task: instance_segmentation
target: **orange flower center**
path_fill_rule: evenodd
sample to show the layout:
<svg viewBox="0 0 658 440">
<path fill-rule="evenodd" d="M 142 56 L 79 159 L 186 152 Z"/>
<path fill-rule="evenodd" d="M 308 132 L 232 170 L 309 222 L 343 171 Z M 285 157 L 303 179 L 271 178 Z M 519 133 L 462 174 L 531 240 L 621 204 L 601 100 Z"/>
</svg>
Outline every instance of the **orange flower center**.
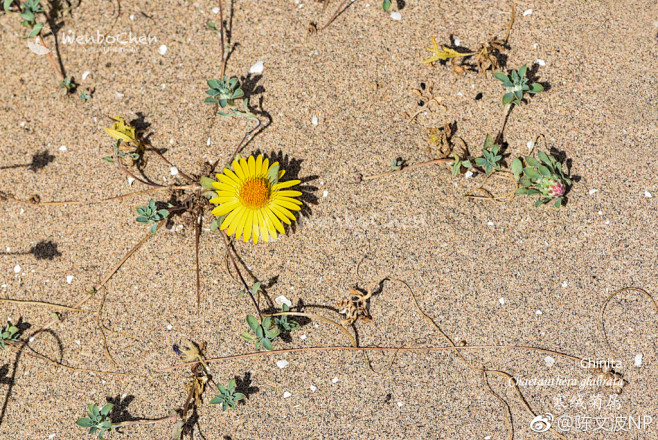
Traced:
<svg viewBox="0 0 658 440">
<path fill-rule="evenodd" d="M 239 196 L 242 201 L 248 208 L 257 209 L 266 205 L 269 200 L 271 191 L 268 179 L 258 178 L 248 181 L 242 186 L 239 192 Z"/>
</svg>

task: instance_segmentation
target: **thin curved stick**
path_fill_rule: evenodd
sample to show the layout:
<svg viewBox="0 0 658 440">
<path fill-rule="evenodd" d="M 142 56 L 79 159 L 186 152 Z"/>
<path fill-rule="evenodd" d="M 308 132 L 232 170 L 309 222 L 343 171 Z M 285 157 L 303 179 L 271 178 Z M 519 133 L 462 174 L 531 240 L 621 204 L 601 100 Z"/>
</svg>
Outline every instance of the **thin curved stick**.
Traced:
<svg viewBox="0 0 658 440">
<path fill-rule="evenodd" d="M 503 171 L 498 171 L 486 176 L 485 180 L 480 187 L 476 188 L 469 193 L 465 194 L 464 197 L 474 199 L 490 200 L 491 201 L 502 204 L 507 203 L 515 198 L 517 190 L 519 186 L 514 177 L 507 172 Z M 502 196 L 495 196 L 488 190 L 483 187 L 492 175 L 500 178 L 504 178 L 513 182 L 515 186 L 513 190 Z M 474 193 L 478 191 L 485 195 L 478 195 Z"/>
<path fill-rule="evenodd" d="M 59 201 L 39 202 L 35 202 L 28 200 L 19 199 L 10 194 L 0 191 L 0 201 L 2 198 L 26 205 L 39 207 L 50 206 L 75 205 L 90 205 L 109 202 L 139 195 L 152 193 L 164 190 L 177 190 L 194 189 L 200 186 L 195 184 L 193 185 L 167 186 L 157 187 L 111 197 L 99 200 L 87 201 Z"/>
<path fill-rule="evenodd" d="M 124 373 L 120 372 L 106 371 L 82 368 L 75 367 L 64 364 L 50 359 L 40 354 L 36 353 L 33 349 L 28 346 L 34 352 L 30 352 L 24 351 L 24 347 L 19 347 L 12 343 L 7 343 L 6 345 L 30 357 L 36 358 L 44 361 L 56 366 L 66 369 L 70 371 L 81 372 L 85 372 L 97 374 L 104 374 L 117 376 L 136 377 L 146 378 L 147 376 L 139 374 L 133 373 Z"/>
<path fill-rule="evenodd" d="M 5 299 L 0 299 L 0 302 L 12 303 L 22 305 L 33 305 L 42 306 L 71 311 L 79 312 L 83 312 L 85 310 L 78 308 L 72 307 L 56 304 L 46 302 L 38 301 L 27 300 Z"/>
<path fill-rule="evenodd" d="M 651 294 L 644 290 L 644 289 L 632 287 L 625 287 L 614 292 L 605 300 L 601 309 L 599 323 L 601 332 L 603 336 L 606 346 L 615 357 L 619 357 L 617 352 L 612 348 L 607 337 L 606 330 L 605 332 L 604 315 L 605 311 L 608 304 L 615 296 L 623 292 L 632 291 L 640 293 L 650 299 L 658 313 L 658 303 L 654 299 Z"/>
</svg>

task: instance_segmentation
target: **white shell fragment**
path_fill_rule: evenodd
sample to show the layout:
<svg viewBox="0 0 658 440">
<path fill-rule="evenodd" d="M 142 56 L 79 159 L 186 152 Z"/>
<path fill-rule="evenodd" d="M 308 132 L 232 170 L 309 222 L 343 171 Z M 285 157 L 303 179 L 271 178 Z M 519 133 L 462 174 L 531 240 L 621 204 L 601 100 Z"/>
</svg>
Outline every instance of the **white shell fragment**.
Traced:
<svg viewBox="0 0 658 440">
<path fill-rule="evenodd" d="M 274 299 L 274 301 L 277 306 L 282 307 L 284 304 L 288 306 L 288 307 L 292 307 L 292 303 L 289 299 L 282 295 L 278 297 Z"/>
<path fill-rule="evenodd" d="M 263 61 L 259 61 L 254 64 L 251 67 L 249 71 L 250 74 L 260 74 L 262 73 L 264 69 L 264 65 Z"/>
</svg>

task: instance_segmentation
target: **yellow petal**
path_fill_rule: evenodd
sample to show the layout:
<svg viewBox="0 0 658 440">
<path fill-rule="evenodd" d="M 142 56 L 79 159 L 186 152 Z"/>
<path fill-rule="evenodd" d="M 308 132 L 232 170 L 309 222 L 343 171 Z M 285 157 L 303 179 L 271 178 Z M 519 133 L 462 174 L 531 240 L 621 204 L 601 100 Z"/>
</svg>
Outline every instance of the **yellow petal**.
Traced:
<svg viewBox="0 0 658 440">
<path fill-rule="evenodd" d="M 263 158 L 262 154 L 259 154 L 256 160 L 255 173 L 256 175 L 260 175 L 262 171 Z"/>
<path fill-rule="evenodd" d="M 253 155 L 248 157 L 248 170 L 249 174 L 248 175 L 249 177 L 253 177 L 257 175 L 256 174 L 255 160 L 253 156 Z"/>
<path fill-rule="evenodd" d="M 243 169 L 241 164 L 237 161 L 235 160 L 232 162 L 232 166 L 233 170 L 241 182 L 245 180 L 245 169 Z M 241 160 L 244 161 L 244 159 Z M 246 166 L 246 161 L 245 164 Z"/>
<path fill-rule="evenodd" d="M 241 184 L 242 180 L 238 177 L 236 173 L 231 170 L 227 168 L 224 169 L 224 174 L 235 181 L 238 185 Z M 234 164 L 236 163 L 238 162 L 234 162 Z"/>
<path fill-rule="evenodd" d="M 248 242 L 250 240 L 253 228 L 252 225 L 253 225 L 253 221 L 254 211 L 250 209 L 247 210 L 246 220 L 244 224 L 243 236 L 244 242 Z"/>
<path fill-rule="evenodd" d="M 283 226 L 272 210 L 268 208 L 264 208 L 263 210 L 265 214 L 270 221 L 274 226 L 274 228 L 282 234 L 286 233 L 283 227 Z"/>
<path fill-rule="evenodd" d="M 232 201 L 234 202 L 225 203 L 218 206 L 212 210 L 212 214 L 216 216 L 216 217 L 220 217 L 227 214 L 232 211 L 236 209 L 239 205 L 240 204 L 236 201 Z"/>
<path fill-rule="evenodd" d="M 240 167 L 242 170 L 244 176 L 243 180 L 247 179 L 252 176 L 249 175 L 249 169 L 247 161 L 243 158 L 240 158 L 239 163 L 240 163 Z"/>
<path fill-rule="evenodd" d="M 212 182 L 212 186 L 217 189 L 220 190 L 231 192 L 235 192 L 236 190 L 236 186 L 232 185 L 222 182 Z"/>
<path fill-rule="evenodd" d="M 263 172 L 263 174 L 267 175 L 269 172 L 269 160 L 268 158 L 264 158 L 263 163 L 261 169 Z"/>
<path fill-rule="evenodd" d="M 245 216 L 247 215 L 247 208 L 241 207 L 236 211 L 240 211 L 230 224 L 227 232 L 229 236 L 235 234 L 236 238 L 239 238 L 242 232 L 242 228 L 244 227 Z M 240 234 L 237 233 L 239 229 Z"/>
<path fill-rule="evenodd" d="M 228 185 L 233 187 L 237 187 L 240 183 L 236 175 L 236 179 L 235 179 L 230 176 L 223 174 L 216 174 L 216 178 L 221 182 Z M 226 173 L 226 168 L 225 171 Z"/>
<path fill-rule="evenodd" d="M 287 209 L 297 211 L 301 209 L 301 207 L 297 205 L 286 200 L 277 199 L 274 203 L 274 206 L 277 206 L 287 208 Z"/>
<path fill-rule="evenodd" d="M 273 191 L 274 191 L 291 187 L 301 183 L 301 181 L 299 180 L 289 180 L 291 181 L 280 182 L 275 185 L 272 187 Z"/>
<path fill-rule="evenodd" d="M 302 192 L 298 191 L 285 190 L 283 191 L 278 191 L 274 194 L 275 196 L 292 197 L 298 197 L 302 195 Z"/>
<path fill-rule="evenodd" d="M 224 220 L 220 226 L 220 229 L 223 230 L 228 227 L 229 229 L 227 233 L 232 236 L 237 226 L 237 220 L 246 208 L 240 206 L 230 213 Z"/>
<path fill-rule="evenodd" d="M 276 206 L 272 205 L 271 208 L 278 218 L 282 220 L 285 224 L 291 225 L 291 221 L 289 220 L 296 220 L 296 219 L 292 213 L 283 207 Z"/>
</svg>

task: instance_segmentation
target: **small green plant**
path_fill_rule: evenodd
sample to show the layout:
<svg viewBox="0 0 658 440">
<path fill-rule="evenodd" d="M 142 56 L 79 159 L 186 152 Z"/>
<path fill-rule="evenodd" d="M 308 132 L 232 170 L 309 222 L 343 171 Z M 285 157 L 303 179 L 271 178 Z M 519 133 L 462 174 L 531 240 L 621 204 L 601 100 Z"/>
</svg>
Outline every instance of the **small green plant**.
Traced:
<svg viewBox="0 0 658 440">
<path fill-rule="evenodd" d="M 494 144 L 493 138 L 489 135 L 486 136 L 482 151 L 482 156 L 476 158 L 463 160 L 455 153 L 450 154 L 455 159 L 451 165 L 451 171 L 453 176 L 457 176 L 461 171 L 462 167 L 467 169 L 472 168 L 479 167 L 485 171 L 488 176 L 495 170 L 500 172 L 501 166 L 502 155 L 499 154 L 500 150 L 500 145 Z"/>
<path fill-rule="evenodd" d="M 242 98 L 245 92 L 241 89 L 238 78 L 234 77 L 230 78 L 224 76 L 221 80 L 213 79 L 206 81 L 210 89 L 206 91 L 207 97 L 204 102 L 208 103 L 217 104 L 222 108 L 235 106 L 235 99 Z"/>
<path fill-rule="evenodd" d="M 482 152 L 482 157 L 474 158 L 475 165 L 482 167 L 488 176 L 495 170 L 501 170 L 500 162 L 503 156 L 498 154 L 500 150 L 500 145 L 494 145 L 493 138 L 489 135 L 487 135 Z M 471 161 L 465 161 L 469 163 L 465 165 L 468 169 Z"/>
<path fill-rule="evenodd" d="M 275 325 L 279 328 L 282 333 L 288 333 L 295 330 L 299 327 L 299 323 L 293 320 L 288 320 L 288 315 L 283 315 L 281 316 L 277 316 L 274 321 Z M 282 312 L 286 313 L 290 311 L 290 307 L 286 304 L 282 304 Z"/>
<path fill-rule="evenodd" d="M 166 219 L 169 215 L 169 211 L 166 209 L 158 209 L 156 205 L 154 200 L 151 199 L 147 205 L 143 206 L 137 206 L 136 210 L 139 215 L 136 220 L 137 222 L 148 225 L 151 225 L 150 233 L 155 233 L 157 229 L 157 224 L 162 220 Z"/>
<path fill-rule="evenodd" d="M 22 9 L 19 14 L 22 19 L 21 24 L 23 26 L 31 29 L 30 33 L 23 38 L 33 38 L 40 34 L 44 24 L 36 21 L 37 14 L 45 12 L 44 11 L 40 4 L 41 0 L 28 0 L 22 3 Z M 5 12 L 10 12 L 14 0 L 4 0 L 4 4 L 3 4 Z"/>
<path fill-rule="evenodd" d="M 71 77 L 65 77 L 60 83 L 60 88 L 61 88 L 65 89 L 67 94 L 71 94 L 75 93 L 76 89 L 77 89 L 78 85 L 75 80 Z"/>
<path fill-rule="evenodd" d="M 255 282 L 252 286 L 250 290 L 252 295 L 256 295 L 260 289 L 261 287 L 261 282 Z M 241 297 L 248 293 L 246 289 L 244 289 L 240 292 L 239 296 Z M 212 230 L 212 226 L 211 224 L 211 228 Z"/>
<path fill-rule="evenodd" d="M 77 425 L 89 429 L 89 434 L 94 434 L 98 431 L 98 439 L 103 439 L 103 435 L 107 432 L 114 430 L 117 427 L 111 421 L 109 415 L 114 405 L 108 403 L 100 409 L 94 404 L 87 405 L 87 417 L 84 417 L 77 420 Z"/>
<path fill-rule="evenodd" d="M 565 202 L 564 195 L 572 182 L 564 173 L 562 169 L 562 165 L 556 158 L 540 151 L 537 155 L 539 160 L 531 156 L 527 156 L 523 161 L 517 157 L 512 163 L 511 170 L 520 186 L 516 191 L 516 194 L 532 196 L 539 195 L 540 197 L 535 203 L 535 207 L 555 200 L 554 204 L 555 208 L 560 208 Z"/>
<path fill-rule="evenodd" d="M 5 350 L 5 342 L 15 342 L 19 340 L 18 335 L 19 329 L 15 326 L 9 321 L 5 327 L 0 334 L 0 348 Z"/>
<path fill-rule="evenodd" d="M 271 317 L 267 317 L 263 319 L 262 324 L 259 323 L 256 317 L 252 315 L 248 315 L 246 321 L 253 334 L 245 331 L 241 336 L 245 339 L 254 342 L 256 350 L 262 347 L 267 350 L 272 350 L 273 348 L 272 341 L 280 334 L 280 330 L 277 326 L 273 326 Z"/>
<path fill-rule="evenodd" d="M 392 1 L 390 0 L 383 0 L 383 2 L 382 7 L 385 12 L 387 12 L 391 9 L 392 3 Z"/>
<path fill-rule="evenodd" d="M 529 79 L 526 78 L 527 66 L 523 65 L 517 70 L 513 70 L 509 76 L 501 72 L 496 72 L 492 75 L 500 81 L 507 91 L 502 98 L 502 103 L 505 105 L 521 105 L 524 93 L 536 94 L 542 92 L 544 89 L 542 85 L 538 83 L 528 84 Z"/>
<path fill-rule="evenodd" d="M 236 402 L 245 398 L 244 394 L 235 391 L 236 387 L 236 381 L 233 379 L 231 379 L 226 387 L 220 384 L 216 385 L 219 392 L 210 402 L 210 404 L 217 405 L 221 404 L 222 411 L 225 411 L 229 408 L 235 408 Z"/>
<path fill-rule="evenodd" d="M 86 90 L 80 93 L 79 98 L 81 100 L 84 102 L 87 102 L 92 97 L 90 93 Z"/>
<path fill-rule="evenodd" d="M 391 171 L 397 171 L 401 170 L 404 165 L 404 161 L 405 162 L 402 158 L 397 157 L 399 158 L 392 159 L 391 162 Z"/>
</svg>

